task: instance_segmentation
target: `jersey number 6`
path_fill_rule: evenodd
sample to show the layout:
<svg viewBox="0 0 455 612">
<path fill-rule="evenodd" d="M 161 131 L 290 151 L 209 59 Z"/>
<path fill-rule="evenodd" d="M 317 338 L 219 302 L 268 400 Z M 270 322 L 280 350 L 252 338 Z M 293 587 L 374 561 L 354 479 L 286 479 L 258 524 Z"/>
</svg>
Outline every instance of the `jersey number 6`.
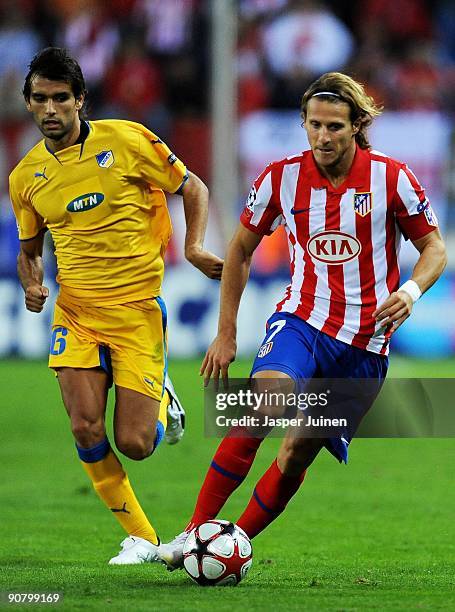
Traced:
<svg viewBox="0 0 455 612">
<path fill-rule="evenodd" d="M 50 355 L 59 355 L 63 353 L 66 347 L 66 342 L 65 337 L 68 333 L 68 330 L 64 327 L 56 327 L 52 333 L 50 347 Z"/>
</svg>

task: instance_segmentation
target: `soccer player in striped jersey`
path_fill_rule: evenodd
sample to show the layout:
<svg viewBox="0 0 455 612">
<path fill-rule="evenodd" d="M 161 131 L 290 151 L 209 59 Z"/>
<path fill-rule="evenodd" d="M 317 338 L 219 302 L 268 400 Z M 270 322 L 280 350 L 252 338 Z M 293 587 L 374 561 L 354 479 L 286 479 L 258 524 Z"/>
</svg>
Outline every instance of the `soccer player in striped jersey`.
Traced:
<svg viewBox="0 0 455 612">
<path fill-rule="evenodd" d="M 240 219 L 241 223 L 228 249 L 222 281 L 218 334 L 205 356 L 201 369 L 207 384 L 210 378 L 227 380 L 229 366 L 236 356 L 236 321 L 240 300 L 247 281 L 252 255 L 264 236 L 270 234 L 280 225 L 284 226 L 289 242 L 291 281 L 267 324 L 267 331 L 251 370 L 256 389 L 268 391 L 308 381 L 314 377 L 371 379 L 374 392 L 353 400 L 360 417 L 366 413 L 380 389 L 387 371 L 390 337 L 411 314 L 414 302 L 440 277 L 446 263 L 445 247 L 439 231 L 436 216 L 418 180 L 406 165 L 370 148 L 366 129 L 381 110 L 358 82 L 341 73 L 326 73 L 312 84 L 302 98 L 301 112 L 311 149 L 270 164 L 255 181 Z M 275 460 L 256 485 L 250 502 L 236 523 L 253 538 L 281 513 L 304 479 L 306 470 L 324 446 L 340 461 L 346 462 L 349 442 L 355 430 L 351 428 L 346 435 L 326 438 L 304 437 L 288 430 Z M 216 452 L 199 494 L 195 510 L 187 529 L 215 517 L 231 494 L 245 479 L 263 438 L 246 427 L 236 427 L 224 438 Z M 401 285 L 398 258 L 401 236 L 411 240 L 420 255 L 410 278 Z M 158 553 L 171 569 L 181 565 L 184 531 L 172 542 L 161 546 Z"/>
<path fill-rule="evenodd" d="M 187 223 L 185 251 L 188 260 L 210 278 L 221 277 L 222 260 L 202 248 L 207 219 L 208 191 L 204 184 L 171 152 L 161 139 L 143 126 L 129 121 L 85 121 L 80 115 L 85 103 L 85 82 L 79 65 L 61 48 L 46 48 L 33 59 L 23 88 L 26 104 L 44 138 L 17 164 L 10 177 L 10 192 L 21 241 L 17 272 L 25 292 L 25 305 L 31 312 L 40 312 L 50 292 L 43 284 L 43 240 L 46 229 L 51 231 L 57 256 L 59 292 L 55 306 L 48 366 L 56 371 L 64 404 L 69 416 L 79 458 L 99 497 L 128 534 L 111 564 L 134 564 L 157 560 L 158 536 L 135 496 L 126 473 L 106 437 L 105 416 L 108 388 L 115 383 L 114 437 L 118 450 L 131 459 L 141 460 L 152 454 L 164 436 L 172 444 L 183 434 L 181 408 L 166 374 L 166 307 L 160 295 L 164 268 L 164 253 L 172 230 L 164 192 L 181 194 Z"/>
</svg>

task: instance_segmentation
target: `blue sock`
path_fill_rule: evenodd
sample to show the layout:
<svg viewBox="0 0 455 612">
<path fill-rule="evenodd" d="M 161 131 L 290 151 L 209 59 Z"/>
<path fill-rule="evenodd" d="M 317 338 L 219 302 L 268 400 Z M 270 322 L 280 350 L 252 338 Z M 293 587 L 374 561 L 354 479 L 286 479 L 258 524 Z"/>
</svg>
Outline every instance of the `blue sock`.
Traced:
<svg viewBox="0 0 455 612">
<path fill-rule="evenodd" d="M 99 443 L 92 447 L 87 449 L 81 448 L 76 442 L 76 447 L 80 460 L 86 463 L 92 463 L 100 461 L 105 458 L 108 453 L 110 449 L 110 443 L 107 437 Z"/>
</svg>

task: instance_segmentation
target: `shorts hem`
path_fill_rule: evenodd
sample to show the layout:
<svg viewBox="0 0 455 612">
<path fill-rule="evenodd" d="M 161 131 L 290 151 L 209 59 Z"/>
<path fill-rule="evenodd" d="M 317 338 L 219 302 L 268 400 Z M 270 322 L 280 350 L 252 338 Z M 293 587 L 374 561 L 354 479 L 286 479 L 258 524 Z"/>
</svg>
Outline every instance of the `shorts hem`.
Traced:
<svg viewBox="0 0 455 612">
<path fill-rule="evenodd" d="M 88 369 L 100 368 L 104 371 L 105 371 L 101 364 L 99 363 L 91 365 L 81 365 L 78 363 L 70 363 L 56 364 L 52 364 L 48 362 L 48 368 L 51 369 L 56 370 L 62 368 Z"/>
<path fill-rule="evenodd" d="M 346 446 L 344 455 L 336 449 L 334 442 L 332 438 L 326 438 L 324 446 L 331 455 L 341 463 L 347 464 L 348 460 L 348 446 Z"/>
<path fill-rule="evenodd" d="M 157 392 L 154 390 L 150 389 L 150 391 L 153 391 L 153 395 L 151 392 L 146 392 L 146 387 L 137 388 L 140 386 L 134 386 L 131 384 L 125 383 L 127 384 L 121 384 L 114 379 L 114 386 L 125 388 L 134 391 L 157 401 L 160 403 L 162 398 L 162 391 Z M 163 382 L 163 389 L 164 387 L 164 380 Z"/>
<path fill-rule="evenodd" d="M 295 371 L 285 365 L 276 363 L 269 363 L 267 364 L 262 364 L 256 367 L 251 370 L 250 377 L 251 377 L 256 373 L 260 371 L 266 371 L 268 370 L 281 372 L 287 374 L 296 382 L 299 378 Z"/>
</svg>

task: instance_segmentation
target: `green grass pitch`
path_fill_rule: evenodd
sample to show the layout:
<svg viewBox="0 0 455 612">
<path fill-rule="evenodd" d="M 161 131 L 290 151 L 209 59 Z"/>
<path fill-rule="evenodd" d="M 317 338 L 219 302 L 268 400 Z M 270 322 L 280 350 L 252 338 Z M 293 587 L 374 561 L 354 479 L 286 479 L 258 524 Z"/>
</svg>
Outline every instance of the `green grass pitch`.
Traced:
<svg viewBox="0 0 455 612">
<path fill-rule="evenodd" d="M 246 580 L 236 588 L 203 589 L 192 583 L 184 572 L 169 573 L 157 565 L 123 568 L 106 565 L 124 536 L 119 526 L 97 499 L 79 465 L 56 383 L 43 362 L 4 361 L 0 366 L 0 462 L 2 473 L 0 484 L 0 591 L 4 592 L 1 607 L 26 610 L 31 607 L 5 604 L 5 592 L 62 592 L 63 601 L 59 608 L 69 610 L 240 610 L 384 610 L 455 610 L 454 580 L 455 570 L 454 485 L 455 439 L 357 440 L 351 445 L 349 466 L 341 466 L 326 452 L 321 453 L 310 470 L 304 485 L 280 518 L 254 541 L 254 564 Z M 197 376 L 199 362 L 172 362 L 171 374 L 187 409 L 188 427 L 184 440 L 176 447 L 161 446 L 155 455 L 141 463 L 123 460 L 141 503 L 164 541 L 181 531 L 192 512 L 196 494 L 218 440 L 203 438 L 202 386 Z M 265 441 L 247 480 L 227 504 L 220 518 L 236 519 L 246 504 L 257 479 L 273 460 L 279 439 Z M 454 376 L 454 361 L 432 364 L 397 360 L 391 362 L 394 375 Z M 248 363 L 233 364 L 232 375 L 247 375 Z"/>
</svg>

